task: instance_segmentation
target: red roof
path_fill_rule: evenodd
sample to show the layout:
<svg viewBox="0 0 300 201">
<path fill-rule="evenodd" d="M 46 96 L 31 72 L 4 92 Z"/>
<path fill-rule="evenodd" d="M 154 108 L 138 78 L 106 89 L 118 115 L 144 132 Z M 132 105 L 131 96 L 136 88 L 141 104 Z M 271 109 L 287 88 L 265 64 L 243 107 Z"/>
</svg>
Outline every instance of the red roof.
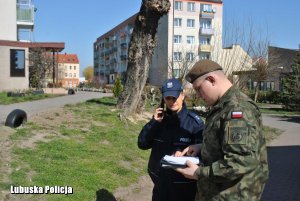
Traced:
<svg viewBox="0 0 300 201">
<path fill-rule="evenodd" d="M 66 54 L 58 54 L 58 63 L 69 63 L 78 64 L 79 62 L 79 58 L 78 60 L 77 54 L 68 54 L 64 53 Z"/>
</svg>

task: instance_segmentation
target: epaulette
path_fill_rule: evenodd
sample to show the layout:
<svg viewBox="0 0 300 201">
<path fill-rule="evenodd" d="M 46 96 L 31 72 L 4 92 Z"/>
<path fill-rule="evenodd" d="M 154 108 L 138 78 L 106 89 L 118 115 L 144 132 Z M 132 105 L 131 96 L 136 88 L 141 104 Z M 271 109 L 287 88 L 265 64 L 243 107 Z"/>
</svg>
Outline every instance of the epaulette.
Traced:
<svg viewBox="0 0 300 201">
<path fill-rule="evenodd" d="M 202 120 L 196 113 L 189 111 L 188 115 L 189 114 L 194 120 L 195 118 L 195 120 L 198 124 L 202 124 L 204 122 Z"/>
</svg>

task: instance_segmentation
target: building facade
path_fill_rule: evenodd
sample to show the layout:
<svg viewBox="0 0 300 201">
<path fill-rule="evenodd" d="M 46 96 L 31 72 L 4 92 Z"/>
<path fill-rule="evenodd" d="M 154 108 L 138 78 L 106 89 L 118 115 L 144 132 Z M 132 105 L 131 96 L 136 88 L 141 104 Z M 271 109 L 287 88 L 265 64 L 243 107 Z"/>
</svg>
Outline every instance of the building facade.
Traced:
<svg viewBox="0 0 300 201">
<path fill-rule="evenodd" d="M 58 52 L 64 49 L 64 43 L 53 43 L 41 42 L 43 43 L 32 42 L 32 33 L 34 29 L 34 14 L 36 10 L 31 0 L 1 0 L 0 3 L 0 72 L 0 91 L 17 90 L 24 90 L 29 88 L 29 64 L 30 66 L 29 56 L 30 50 L 37 48 L 41 48 L 53 53 Z"/>
<path fill-rule="evenodd" d="M 66 54 L 59 54 L 57 55 L 58 71 L 58 82 L 61 83 L 62 87 L 69 88 L 74 88 L 78 86 L 80 81 L 79 79 L 79 75 L 80 69 L 79 60 L 76 54 L 68 54 L 64 53 Z"/>
<path fill-rule="evenodd" d="M 237 69 L 241 68 L 241 63 L 247 63 L 247 68 L 251 68 L 251 59 L 245 51 L 238 45 L 234 45 L 228 48 L 222 48 L 222 38 L 223 4 L 222 0 L 175 0 L 170 2 L 171 6 L 169 13 L 160 19 L 157 31 L 157 41 L 149 71 L 149 76 L 148 83 L 155 85 L 161 85 L 164 80 L 173 76 L 178 78 L 183 77 L 189 68 L 199 59 L 211 59 L 219 63 L 226 68 L 225 71 L 228 74 Z M 95 76 L 106 83 L 113 83 L 115 75 L 125 75 L 127 64 L 126 56 L 127 57 L 128 46 L 136 15 L 134 15 L 110 31 L 98 38 L 94 44 L 94 58 Z M 228 63 L 229 59 L 223 59 L 228 56 L 239 55 L 233 62 Z M 126 32 L 125 43 L 121 42 L 122 32 Z M 242 59 L 248 60 L 246 62 Z"/>
</svg>

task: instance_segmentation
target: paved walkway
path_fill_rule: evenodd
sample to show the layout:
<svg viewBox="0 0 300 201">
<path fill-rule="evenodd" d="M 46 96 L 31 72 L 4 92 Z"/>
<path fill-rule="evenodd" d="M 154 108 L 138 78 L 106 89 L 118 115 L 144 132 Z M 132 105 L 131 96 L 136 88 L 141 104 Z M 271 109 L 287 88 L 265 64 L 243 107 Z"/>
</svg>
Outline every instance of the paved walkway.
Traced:
<svg viewBox="0 0 300 201">
<path fill-rule="evenodd" d="M 39 112 L 43 112 L 55 108 L 64 106 L 66 104 L 74 104 L 95 98 L 100 98 L 106 96 L 112 96 L 112 94 L 111 93 L 89 92 L 83 91 L 79 91 L 74 95 L 69 95 L 46 99 L 33 101 L 31 102 L 26 102 L 18 103 L 7 105 L 0 105 L 0 125 L 5 123 L 6 118 L 9 113 L 13 110 L 16 109 L 20 109 L 24 110 L 27 114 L 28 118 L 29 117 Z"/>
<path fill-rule="evenodd" d="M 263 124 L 271 127 L 280 129 L 284 131 L 278 138 L 272 141 L 268 148 L 268 156 L 270 175 L 263 194 L 261 201 L 293 201 L 300 200 L 300 162 L 299 158 L 300 154 L 300 116 L 277 116 L 263 115 Z"/>
<path fill-rule="evenodd" d="M 271 127 L 280 129 L 284 131 L 277 139 L 273 140 L 270 146 L 285 146 L 300 145 L 300 115 L 298 116 L 285 116 L 267 115 L 263 115 L 263 124 L 268 126 Z"/>
</svg>

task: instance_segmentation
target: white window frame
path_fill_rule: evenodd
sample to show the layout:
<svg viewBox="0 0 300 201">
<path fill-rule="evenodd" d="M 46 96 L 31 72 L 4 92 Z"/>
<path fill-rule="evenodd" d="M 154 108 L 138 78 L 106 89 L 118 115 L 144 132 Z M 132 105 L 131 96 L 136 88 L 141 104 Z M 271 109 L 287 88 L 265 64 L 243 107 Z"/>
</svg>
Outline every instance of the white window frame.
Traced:
<svg viewBox="0 0 300 201">
<path fill-rule="evenodd" d="M 182 43 L 182 36 L 180 35 L 174 35 L 174 42 L 175 44 L 179 44 Z"/>
<path fill-rule="evenodd" d="M 174 61 L 182 61 L 182 52 L 174 52 L 174 56 L 173 54 L 174 58 Z"/>
<path fill-rule="evenodd" d="M 187 27 L 192 28 L 196 27 L 195 26 L 195 19 L 187 19 Z"/>
<path fill-rule="evenodd" d="M 175 10 L 182 11 L 183 3 L 182 1 L 175 1 L 174 5 L 175 3 L 174 8 Z"/>
<path fill-rule="evenodd" d="M 195 12 L 195 3 L 193 2 L 187 2 L 187 11 L 191 12 Z"/>
<path fill-rule="evenodd" d="M 174 26 L 177 27 L 181 27 L 182 25 L 182 18 L 174 18 Z"/>
<path fill-rule="evenodd" d="M 195 44 L 195 36 L 187 36 L 187 44 Z"/>
</svg>

